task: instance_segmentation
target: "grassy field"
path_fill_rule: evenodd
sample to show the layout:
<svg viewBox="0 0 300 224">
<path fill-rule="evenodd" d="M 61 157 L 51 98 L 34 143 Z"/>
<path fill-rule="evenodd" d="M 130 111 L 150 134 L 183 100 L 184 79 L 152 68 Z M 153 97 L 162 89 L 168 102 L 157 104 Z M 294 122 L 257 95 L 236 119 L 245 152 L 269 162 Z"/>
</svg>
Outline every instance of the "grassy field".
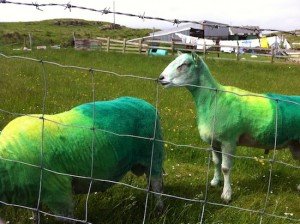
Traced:
<svg viewBox="0 0 300 224">
<path fill-rule="evenodd" d="M 74 31 L 76 38 L 85 38 L 106 37 L 110 37 L 114 39 L 121 39 L 125 38 L 129 39 L 139 37 L 147 36 L 154 30 L 146 29 L 133 29 L 122 26 L 117 29 L 110 29 L 110 23 L 98 21 L 90 21 L 78 19 L 54 19 L 52 20 L 47 20 L 35 22 L 20 22 L 0 23 L 0 45 L 7 45 L 16 44 L 16 46 L 23 46 L 25 37 L 25 44 L 29 47 L 29 41 L 28 34 L 30 33 L 32 37 L 33 45 L 47 45 L 60 44 L 65 47 L 70 46 L 73 36 Z M 300 41 L 300 37 L 295 35 L 285 34 L 284 35 L 290 43 Z"/>
<path fill-rule="evenodd" d="M 12 45 L 16 48 L 25 46 L 29 47 L 29 33 L 31 34 L 33 46 L 42 45 L 60 45 L 63 47 L 67 47 L 72 46 L 73 34 L 74 32 L 76 38 L 85 38 L 108 37 L 115 39 L 121 39 L 125 38 L 130 39 L 149 35 L 152 30 L 146 29 L 134 29 L 122 26 L 121 26 L 116 29 L 111 29 L 110 24 L 111 23 L 95 21 L 89 21 L 77 19 L 56 19 L 52 20 L 48 20 L 37 22 L 20 22 L 0 23 L 0 45 Z"/>
<path fill-rule="evenodd" d="M 207 63 L 216 79 L 222 84 L 235 86 L 255 92 L 274 92 L 278 93 L 300 95 L 300 65 L 239 62 L 207 59 Z M 43 87 L 42 83 L 43 67 L 38 63 L 15 59 L 5 59 L 0 56 L 0 109 L 20 113 L 42 113 Z M 136 55 L 100 52 L 75 51 L 71 49 L 56 51 L 34 51 L 29 53 L 17 52 L 17 54 L 58 62 L 63 64 L 83 66 L 113 71 L 122 74 L 130 74 L 156 78 L 174 57 L 150 57 L 143 55 Z M 205 193 L 208 153 L 202 150 L 165 144 L 165 193 L 193 199 L 202 199 Z M 180 144 L 192 145 L 200 147 L 208 147 L 200 139 L 196 126 L 195 109 L 191 95 L 183 88 L 165 90 L 159 85 L 159 102 L 158 107 L 161 118 L 165 140 Z M 262 150 L 250 148 L 238 147 L 237 155 L 254 156 L 257 160 L 236 159 L 232 173 L 233 195 L 233 200 L 229 205 L 246 209 L 261 210 L 264 206 L 268 184 L 269 164 L 261 162 L 261 158 L 269 158 Z M 89 204 L 88 221 L 95 223 L 142 223 L 146 193 L 122 186 L 116 185 L 104 193 L 93 194 L 90 198 Z M 48 83 L 48 93 L 46 101 L 46 112 L 51 114 L 64 111 L 82 103 L 92 101 L 92 87 L 89 73 L 70 69 L 65 69 L 50 65 L 45 65 Z M 300 219 L 300 196 L 295 187 L 300 181 L 298 170 L 283 165 L 275 164 L 273 168 L 271 190 L 267 205 L 266 212 L 275 215 Z M 96 100 L 107 100 L 122 96 L 133 96 L 142 98 L 155 105 L 156 98 L 156 83 L 152 81 L 118 77 L 102 73 L 95 73 Z M 192 203 L 164 197 L 165 209 L 164 213 L 159 217 L 154 210 L 154 200 L 151 198 L 147 216 L 147 223 L 198 223 L 203 204 L 199 203 Z M 207 204 L 205 208 L 204 223 L 259 223 L 260 215 L 256 213 L 245 211 L 240 211 L 234 208 Z M 31 212 L 20 209 L 13 209 L 5 206 L 0 209 L 0 217 L 11 223 L 30 223 Z M 84 219 L 85 195 L 73 197 L 76 202 L 75 214 L 77 219 Z M 138 178 L 129 173 L 121 182 L 141 187 L 146 187 L 146 180 L 142 177 Z M 222 188 L 208 187 L 208 201 L 222 204 L 220 197 Z M 276 153 L 276 159 L 295 165 L 300 165 L 292 160 L 290 153 L 286 149 Z M 296 223 L 288 220 L 264 216 L 263 223 L 275 224 Z M 0 130 L 14 117 L 0 112 Z M 44 216 L 45 223 L 59 223 L 50 217 Z M 213 175 L 213 167 L 209 171 L 209 181 Z"/>
</svg>

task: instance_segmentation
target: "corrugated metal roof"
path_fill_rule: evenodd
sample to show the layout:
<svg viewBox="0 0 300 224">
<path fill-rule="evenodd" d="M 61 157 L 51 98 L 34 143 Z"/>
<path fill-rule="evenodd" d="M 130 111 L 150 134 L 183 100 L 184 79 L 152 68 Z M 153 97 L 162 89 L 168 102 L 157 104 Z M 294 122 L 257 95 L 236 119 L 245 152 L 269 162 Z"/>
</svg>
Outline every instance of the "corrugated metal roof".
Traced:
<svg viewBox="0 0 300 224">
<path fill-rule="evenodd" d="M 228 24 L 220 23 L 206 20 L 203 20 L 202 23 L 210 25 L 215 25 L 226 26 L 230 26 Z"/>
<path fill-rule="evenodd" d="M 180 32 L 192 29 L 198 29 L 202 30 L 204 29 L 202 24 L 199 24 L 189 23 L 184 25 L 183 25 L 169 29 L 164 30 L 148 34 L 150 35 L 148 36 L 157 36 L 168 35 L 173 33 Z M 201 21 L 198 21 L 201 23 L 211 25 L 218 25 L 227 26 L 228 24 L 221 23 L 205 20 Z"/>
<path fill-rule="evenodd" d="M 148 36 L 159 36 L 166 35 L 178 32 L 180 32 L 192 29 L 198 29 L 202 30 L 203 28 L 203 26 L 199 24 L 188 23 L 188 24 L 183 25 L 169 29 L 164 30 L 148 34 L 150 35 Z"/>
<path fill-rule="evenodd" d="M 241 34 L 241 35 L 246 34 L 258 34 L 260 33 L 259 28 L 258 26 L 246 26 L 238 28 L 230 27 L 229 29 L 230 35 Z"/>
</svg>

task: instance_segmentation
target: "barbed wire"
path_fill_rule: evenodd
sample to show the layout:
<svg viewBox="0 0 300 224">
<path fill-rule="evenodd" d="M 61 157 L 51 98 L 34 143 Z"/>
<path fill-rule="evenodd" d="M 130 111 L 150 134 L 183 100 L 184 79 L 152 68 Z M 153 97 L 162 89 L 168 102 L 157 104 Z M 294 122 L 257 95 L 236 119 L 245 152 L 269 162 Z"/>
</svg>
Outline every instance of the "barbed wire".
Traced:
<svg viewBox="0 0 300 224">
<path fill-rule="evenodd" d="M 174 24 L 172 25 L 177 25 L 185 23 L 190 23 L 204 26 L 218 29 L 219 28 L 231 28 L 242 29 L 257 32 L 261 32 L 265 31 L 270 32 L 277 32 L 289 34 L 296 35 L 296 31 L 288 31 L 277 29 L 267 28 L 263 28 L 244 26 L 237 26 L 224 24 L 220 23 L 214 24 L 209 24 L 209 23 L 192 20 L 174 19 L 169 19 L 161 17 L 146 16 L 144 11 L 143 14 L 134 14 L 125 12 L 113 11 L 109 9 L 111 8 L 106 7 L 103 9 L 98 9 L 70 4 L 70 2 L 65 4 L 53 3 L 44 3 L 40 4 L 36 2 L 29 3 L 3 0 L 0 0 L 0 3 L 5 4 L 21 5 L 26 6 L 30 6 L 34 7 L 38 10 L 43 11 L 40 7 L 51 7 L 56 6 L 65 8 L 63 10 L 69 9 L 70 12 L 72 8 L 73 9 L 77 9 L 94 12 L 99 13 L 102 15 L 110 14 L 114 14 L 124 16 L 138 18 L 143 20 L 155 20 L 167 22 Z"/>
<path fill-rule="evenodd" d="M 157 192 L 150 190 L 150 183 L 149 181 L 146 188 L 137 187 L 133 185 L 111 180 L 93 178 L 93 165 L 91 165 L 91 176 L 81 176 L 68 173 L 64 173 L 53 170 L 43 166 L 42 159 L 40 164 L 32 164 L 22 161 L 7 159 L 0 156 L 0 160 L 8 162 L 18 163 L 27 166 L 33 167 L 41 170 L 41 182 L 42 176 L 42 172 L 49 172 L 60 175 L 85 179 L 90 181 L 89 190 L 86 197 L 85 216 L 85 220 L 78 220 L 73 218 L 55 215 L 42 211 L 38 206 L 35 208 L 12 204 L 0 201 L 0 204 L 8 205 L 16 207 L 28 209 L 38 213 L 44 214 L 58 218 L 62 218 L 67 220 L 76 221 L 82 223 L 87 223 L 88 215 L 88 199 L 90 195 L 92 185 L 94 181 L 100 181 L 120 185 L 145 192 L 147 194 L 145 203 L 143 223 L 144 223 L 147 215 L 148 199 L 150 193 L 152 194 L 185 201 L 189 202 L 202 203 L 202 209 L 199 218 L 201 223 L 203 223 L 205 212 L 205 204 L 225 207 L 247 212 L 251 212 L 260 215 L 261 219 L 260 222 L 262 222 L 262 217 L 267 216 L 291 221 L 300 222 L 300 219 L 277 215 L 266 212 L 267 204 L 271 189 L 273 164 L 276 163 L 292 167 L 296 169 L 300 169 L 300 167 L 295 165 L 289 164 L 275 159 L 275 154 L 277 138 L 278 114 L 276 111 L 275 137 L 274 150 L 272 159 L 260 159 L 263 161 L 269 162 L 271 164 L 269 173 L 268 186 L 266 197 L 263 209 L 259 210 L 249 209 L 231 205 L 213 202 L 208 200 L 208 178 L 211 160 L 210 154 L 207 159 L 206 185 L 204 199 L 189 198 Z M 108 134 L 116 135 L 121 137 L 138 138 L 152 140 L 153 145 L 155 141 L 179 147 L 185 147 L 193 149 L 200 149 L 209 152 L 213 151 L 212 142 L 209 148 L 203 148 L 190 145 L 177 144 L 169 141 L 155 139 L 156 124 L 154 131 L 154 137 L 150 138 L 147 138 L 143 136 L 127 135 L 110 131 L 94 128 L 96 127 L 70 125 L 58 122 L 47 118 L 44 114 L 46 101 L 47 85 L 46 73 L 44 65 L 47 64 L 64 68 L 69 68 L 77 70 L 83 70 L 90 73 L 92 77 L 92 99 L 95 104 L 95 90 L 94 73 L 104 73 L 108 75 L 113 75 L 118 77 L 131 78 L 152 82 L 156 82 L 156 101 L 155 105 L 157 117 L 159 95 L 157 79 L 133 75 L 123 75 L 115 72 L 107 71 L 100 69 L 82 67 L 70 65 L 63 65 L 59 63 L 50 61 L 46 61 L 28 57 L 20 56 L 10 56 L 0 53 L 0 56 L 7 59 L 15 59 L 26 60 L 38 63 L 42 66 L 44 81 L 43 111 L 42 116 L 38 115 L 32 115 L 16 113 L 1 109 L 0 112 L 10 114 L 16 116 L 21 116 L 21 115 L 33 117 L 37 119 L 41 119 L 45 122 L 52 122 L 62 126 L 89 129 L 95 136 L 95 131 L 101 131 Z M 206 89 L 216 93 L 216 95 L 224 93 L 233 94 L 242 97 L 250 97 L 248 96 L 263 98 L 275 101 L 278 106 L 279 101 L 300 106 L 299 103 L 288 100 L 278 99 L 262 95 L 249 93 L 250 94 L 238 94 L 234 92 L 202 86 L 192 85 L 181 85 L 184 86 L 191 86 Z M 223 152 L 220 153 L 236 158 L 257 160 L 257 158 L 248 156 L 240 156 Z M 214 130 L 216 121 L 216 117 L 214 116 L 212 124 Z M 41 152 L 41 157 L 43 157 L 43 143 L 42 143 Z M 151 165 L 153 161 L 153 148 L 152 146 Z M 95 117 L 95 107 L 93 110 L 93 120 Z M 215 105 L 214 114 L 217 110 L 217 105 Z M 93 164 L 93 149 L 92 152 L 92 159 L 91 164 Z M 94 138 L 91 143 L 93 148 L 94 142 Z M 41 195 L 41 189 L 39 192 L 39 199 Z M 151 172 L 148 178 L 151 179 Z M 215 104 L 218 102 L 215 98 Z M 40 188 L 42 187 L 40 182 Z"/>
</svg>

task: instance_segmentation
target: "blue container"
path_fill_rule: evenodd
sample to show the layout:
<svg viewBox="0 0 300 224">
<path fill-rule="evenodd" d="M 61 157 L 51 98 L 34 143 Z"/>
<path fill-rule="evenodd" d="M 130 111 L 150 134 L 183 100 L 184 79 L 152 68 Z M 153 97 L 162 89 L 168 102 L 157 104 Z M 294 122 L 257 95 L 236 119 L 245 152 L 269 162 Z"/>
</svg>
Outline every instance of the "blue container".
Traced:
<svg viewBox="0 0 300 224">
<path fill-rule="evenodd" d="M 162 56 L 166 56 L 168 53 L 168 51 L 163 49 L 154 49 L 150 48 L 148 51 L 148 55 Z"/>
</svg>

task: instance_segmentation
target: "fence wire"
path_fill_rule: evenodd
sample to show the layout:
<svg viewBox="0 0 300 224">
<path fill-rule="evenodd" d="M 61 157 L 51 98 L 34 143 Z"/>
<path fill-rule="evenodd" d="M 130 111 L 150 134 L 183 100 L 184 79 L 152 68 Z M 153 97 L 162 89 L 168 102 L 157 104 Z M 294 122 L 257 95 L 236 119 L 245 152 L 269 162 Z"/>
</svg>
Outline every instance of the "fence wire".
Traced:
<svg viewBox="0 0 300 224">
<path fill-rule="evenodd" d="M 270 32 L 278 32 L 296 35 L 296 31 L 286 31 L 277 29 L 267 28 L 261 28 L 242 26 L 236 26 L 224 24 L 210 24 L 193 20 L 173 19 L 169 19 L 161 17 L 147 16 L 146 16 L 144 11 L 142 14 L 134 14 L 126 12 L 113 11 L 108 8 L 110 7 L 106 7 L 102 9 L 98 9 L 70 4 L 70 2 L 64 4 L 54 3 L 46 3 L 40 4 L 36 2 L 29 3 L 12 1 L 2 0 L 0 0 L 0 3 L 4 4 L 8 4 L 34 7 L 38 10 L 43 11 L 42 8 L 45 7 L 60 7 L 64 8 L 64 10 L 68 9 L 70 12 L 72 9 L 76 9 L 99 13 L 102 15 L 107 14 L 112 14 L 130 17 L 139 18 L 143 20 L 154 20 L 168 22 L 173 24 L 174 25 L 178 25 L 184 23 L 191 23 L 214 28 L 241 28 L 245 30 L 249 30 L 257 32 L 267 31 Z"/>
<path fill-rule="evenodd" d="M 271 189 L 273 166 L 276 163 L 296 169 L 300 169 L 300 166 L 293 165 L 276 159 L 277 140 L 278 130 L 278 103 L 283 102 L 300 106 L 300 104 L 292 101 L 273 98 L 255 94 L 238 94 L 234 92 L 221 90 L 202 86 L 192 85 L 182 85 L 185 86 L 191 86 L 209 90 L 215 93 L 214 114 L 212 121 L 213 134 L 215 129 L 217 105 L 217 95 L 223 92 L 236 95 L 240 97 L 247 97 L 249 96 L 270 99 L 276 102 L 276 113 L 273 155 L 271 159 L 262 159 L 262 161 L 268 162 L 270 165 L 268 184 L 264 206 L 258 210 L 244 208 L 227 204 L 218 203 L 208 200 L 208 194 L 209 172 L 211 161 L 210 153 L 213 151 L 213 141 L 214 137 L 212 137 L 210 147 L 206 148 L 189 145 L 178 144 L 171 141 L 156 139 L 156 119 L 154 124 L 153 137 L 149 138 L 141 136 L 123 134 L 95 128 L 95 82 L 94 78 L 97 73 L 112 75 L 119 77 L 138 79 L 142 81 L 156 82 L 155 102 L 156 118 L 158 115 L 158 110 L 159 94 L 158 83 L 156 79 L 142 76 L 120 74 L 113 72 L 100 69 L 81 67 L 70 65 L 64 65 L 50 61 L 46 61 L 28 57 L 18 56 L 10 56 L 0 53 L 1 58 L 17 60 L 15 59 L 31 61 L 40 64 L 42 68 L 43 85 L 44 93 L 42 103 L 42 117 L 38 116 L 11 112 L 0 108 L 0 112 L 15 116 L 27 116 L 43 120 L 43 125 L 45 121 L 54 123 L 61 126 L 86 129 L 93 132 L 93 136 L 91 144 L 91 167 L 90 176 L 81 176 L 68 173 L 63 173 L 43 166 L 44 134 L 44 124 L 42 127 L 41 146 L 40 156 L 41 156 L 40 164 L 32 164 L 22 161 L 8 159 L 0 157 L 1 161 L 20 164 L 41 170 L 40 182 L 39 199 L 36 208 L 28 207 L 16 204 L 10 204 L 0 200 L 0 204 L 31 210 L 37 214 L 38 221 L 40 222 L 40 214 L 47 215 L 66 220 L 82 223 L 88 223 L 88 200 L 90 195 L 93 182 L 102 182 L 115 184 L 141 191 L 146 193 L 146 198 L 145 203 L 144 214 L 142 223 L 145 223 L 147 215 L 148 203 L 149 194 L 157 195 L 193 203 L 198 203 L 202 204 L 202 208 L 199 214 L 200 223 L 204 223 L 205 209 L 205 205 L 212 205 L 222 207 L 235 209 L 239 211 L 248 212 L 260 215 L 260 224 L 265 216 L 291 221 L 300 222 L 300 219 L 268 213 L 266 209 L 268 202 Z M 152 169 L 154 146 L 155 141 L 178 147 L 182 147 L 199 150 L 209 153 L 207 164 L 206 182 L 204 199 L 189 198 L 163 193 L 155 192 L 150 189 L 151 172 L 150 171 L 147 188 L 143 188 L 121 182 L 105 179 L 94 178 L 93 173 L 95 132 L 103 132 L 108 134 L 126 138 L 134 138 L 152 140 L 151 165 Z M 78 126 L 61 123 L 44 117 L 47 93 L 47 77 L 45 67 L 46 64 L 62 68 L 70 68 L 76 70 L 89 72 L 91 76 L 93 111 L 93 127 L 85 126 Z M 85 217 L 83 221 L 72 217 L 66 217 L 49 213 L 44 211 L 40 207 L 43 171 L 59 175 L 76 178 L 85 179 L 90 181 L 88 193 L 86 197 L 85 208 Z M 220 154 L 224 154 L 236 158 L 250 160 L 256 160 L 256 157 L 237 155 L 226 153 L 221 151 Z"/>
<path fill-rule="evenodd" d="M 158 114 L 158 110 L 159 92 L 159 84 L 157 81 L 156 88 L 156 94 L 155 111 L 155 116 L 153 136 L 152 140 L 152 144 L 151 155 L 149 176 L 147 190 L 145 205 L 144 212 L 143 220 L 143 224 L 145 223 L 146 219 L 148 203 L 150 190 L 151 184 L 152 171 L 153 163 L 154 151 L 156 135 L 157 125 Z"/>
<path fill-rule="evenodd" d="M 190 86 L 207 89 L 211 91 L 215 91 L 215 101 L 214 116 L 212 124 L 214 130 L 216 120 L 217 102 L 217 95 L 218 91 L 237 95 L 240 97 L 246 97 L 248 96 L 265 98 L 276 101 L 276 116 L 274 148 L 272 159 L 259 159 L 265 162 L 270 162 L 270 167 L 267 192 L 263 209 L 257 210 L 243 208 L 226 204 L 215 203 L 208 200 L 209 173 L 211 161 L 210 153 L 214 150 L 212 146 L 213 140 L 212 136 L 210 148 L 203 148 L 195 146 L 179 144 L 165 140 L 164 141 L 156 139 L 156 119 L 155 121 L 153 138 L 146 138 L 142 136 L 127 135 L 120 133 L 115 133 L 107 130 L 95 129 L 95 90 L 94 73 L 104 73 L 108 75 L 112 75 L 125 78 L 132 78 L 147 81 L 156 81 L 156 79 L 142 76 L 130 75 L 122 75 L 114 72 L 69 65 L 62 65 L 58 63 L 50 61 L 44 61 L 32 58 L 19 56 L 8 56 L 0 53 L 2 57 L 13 59 L 29 60 L 35 62 L 40 62 L 42 66 L 44 83 L 44 94 L 42 108 L 42 117 L 37 117 L 33 115 L 17 113 L 1 109 L 0 112 L 16 116 L 25 116 L 34 117 L 38 119 L 42 119 L 43 125 L 42 125 L 41 148 L 40 156 L 41 156 L 40 164 L 30 164 L 23 161 L 12 160 L 4 158 L 0 158 L 1 161 L 16 163 L 40 169 L 40 183 L 37 207 L 33 208 L 15 204 L 11 204 L 0 201 L 0 204 L 27 209 L 32 211 L 37 214 L 38 223 L 40 223 L 40 214 L 47 215 L 66 220 L 82 223 L 88 223 L 88 202 L 93 182 L 98 181 L 121 185 L 141 191 L 146 192 L 146 197 L 143 220 L 142 224 L 146 221 L 149 193 L 184 201 L 203 204 L 199 217 L 200 223 L 204 223 L 205 207 L 207 204 L 235 209 L 241 211 L 255 213 L 260 215 L 260 223 L 264 222 L 262 217 L 267 216 L 292 221 L 299 222 L 299 219 L 267 213 L 266 209 L 268 202 L 271 188 L 273 165 L 276 163 L 296 169 L 300 169 L 300 167 L 295 165 L 291 164 L 275 159 L 277 144 L 278 108 L 279 101 L 291 104 L 299 105 L 299 103 L 287 100 L 277 99 L 254 94 L 238 94 L 233 92 L 204 87 L 205 86 L 183 85 L 181 86 Z M 154 147 L 155 141 L 159 141 L 165 143 L 178 147 L 183 147 L 193 149 L 202 150 L 209 153 L 207 164 L 206 183 L 204 200 L 188 198 L 151 191 L 150 187 L 151 171 L 153 160 Z M 120 182 L 103 179 L 97 179 L 93 177 L 94 157 L 94 144 L 96 131 L 100 131 L 109 134 L 121 137 L 152 140 L 151 165 L 147 189 Z M 92 79 L 93 124 L 93 127 L 77 126 L 65 124 L 50 120 L 44 117 L 47 91 L 47 82 L 44 64 L 54 65 L 63 68 L 88 71 L 91 75 Z M 92 130 L 93 136 L 91 146 L 91 169 L 89 177 L 74 175 L 75 174 L 62 173 L 43 167 L 44 135 L 44 125 L 45 121 L 56 123 L 58 125 Z M 85 219 L 81 220 L 57 215 L 42 211 L 40 207 L 42 186 L 43 172 L 48 172 L 60 175 L 90 180 L 89 189 L 86 197 L 85 208 Z M 248 29 L 246 27 L 240 26 L 232 26 L 221 24 L 216 25 L 208 24 L 196 21 L 173 19 L 167 19 L 160 17 L 156 17 L 136 14 L 112 11 L 107 8 L 102 9 L 102 10 L 74 5 L 69 3 L 65 4 L 59 4 L 51 3 L 45 4 L 16 2 L 1 0 L 0 3 L 5 4 L 12 4 L 17 5 L 32 6 L 39 10 L 43 7 L 59 6 L 69 10 L 74 9 L 86 10 L 103 14 L 113 14 L 132 17 L 136 17 L 141 19 L 158 20 L 172 23 L 176 25 L 183 23 L 191 23 L 208 26 L 215 28 L 227 27 Z M 235 158 L 253 160 L 258 159 L 254 157 L 233 155 L 223 152 L 219 152 Z M 293 34 L 296 32 L 273 29 L 257 29 L 254 31 L 272 31 Z M 159 99 L 158 90 L 158 84 L 157 82 L 156 93 L 156 101 L 155 105 L 156 111 L 156 117 L 158 112 L 158 103 Z"/>
<path fill-rule="evenodd" d="M 42 121 L 41 140 L 40 159 L 40 173 L 39 192 L 37 206 L 37 210 L 36 217 L 38 224 L 40 224 L 40 211 L 41 201 L 42 189 L 42 185 L 44 169 L 44 149 L 45 129 L 45 118 L 44 120 L 45 115 L 45 111 L 47 94 L 48 90 L 47 86 L 47 78 L 45 69 L 43 61 L 41 60 L 42 71 L 43 87 L 44 93 L 43 91 L 42 108 L 42 115 L 40 118 Z"/>
</svg>

